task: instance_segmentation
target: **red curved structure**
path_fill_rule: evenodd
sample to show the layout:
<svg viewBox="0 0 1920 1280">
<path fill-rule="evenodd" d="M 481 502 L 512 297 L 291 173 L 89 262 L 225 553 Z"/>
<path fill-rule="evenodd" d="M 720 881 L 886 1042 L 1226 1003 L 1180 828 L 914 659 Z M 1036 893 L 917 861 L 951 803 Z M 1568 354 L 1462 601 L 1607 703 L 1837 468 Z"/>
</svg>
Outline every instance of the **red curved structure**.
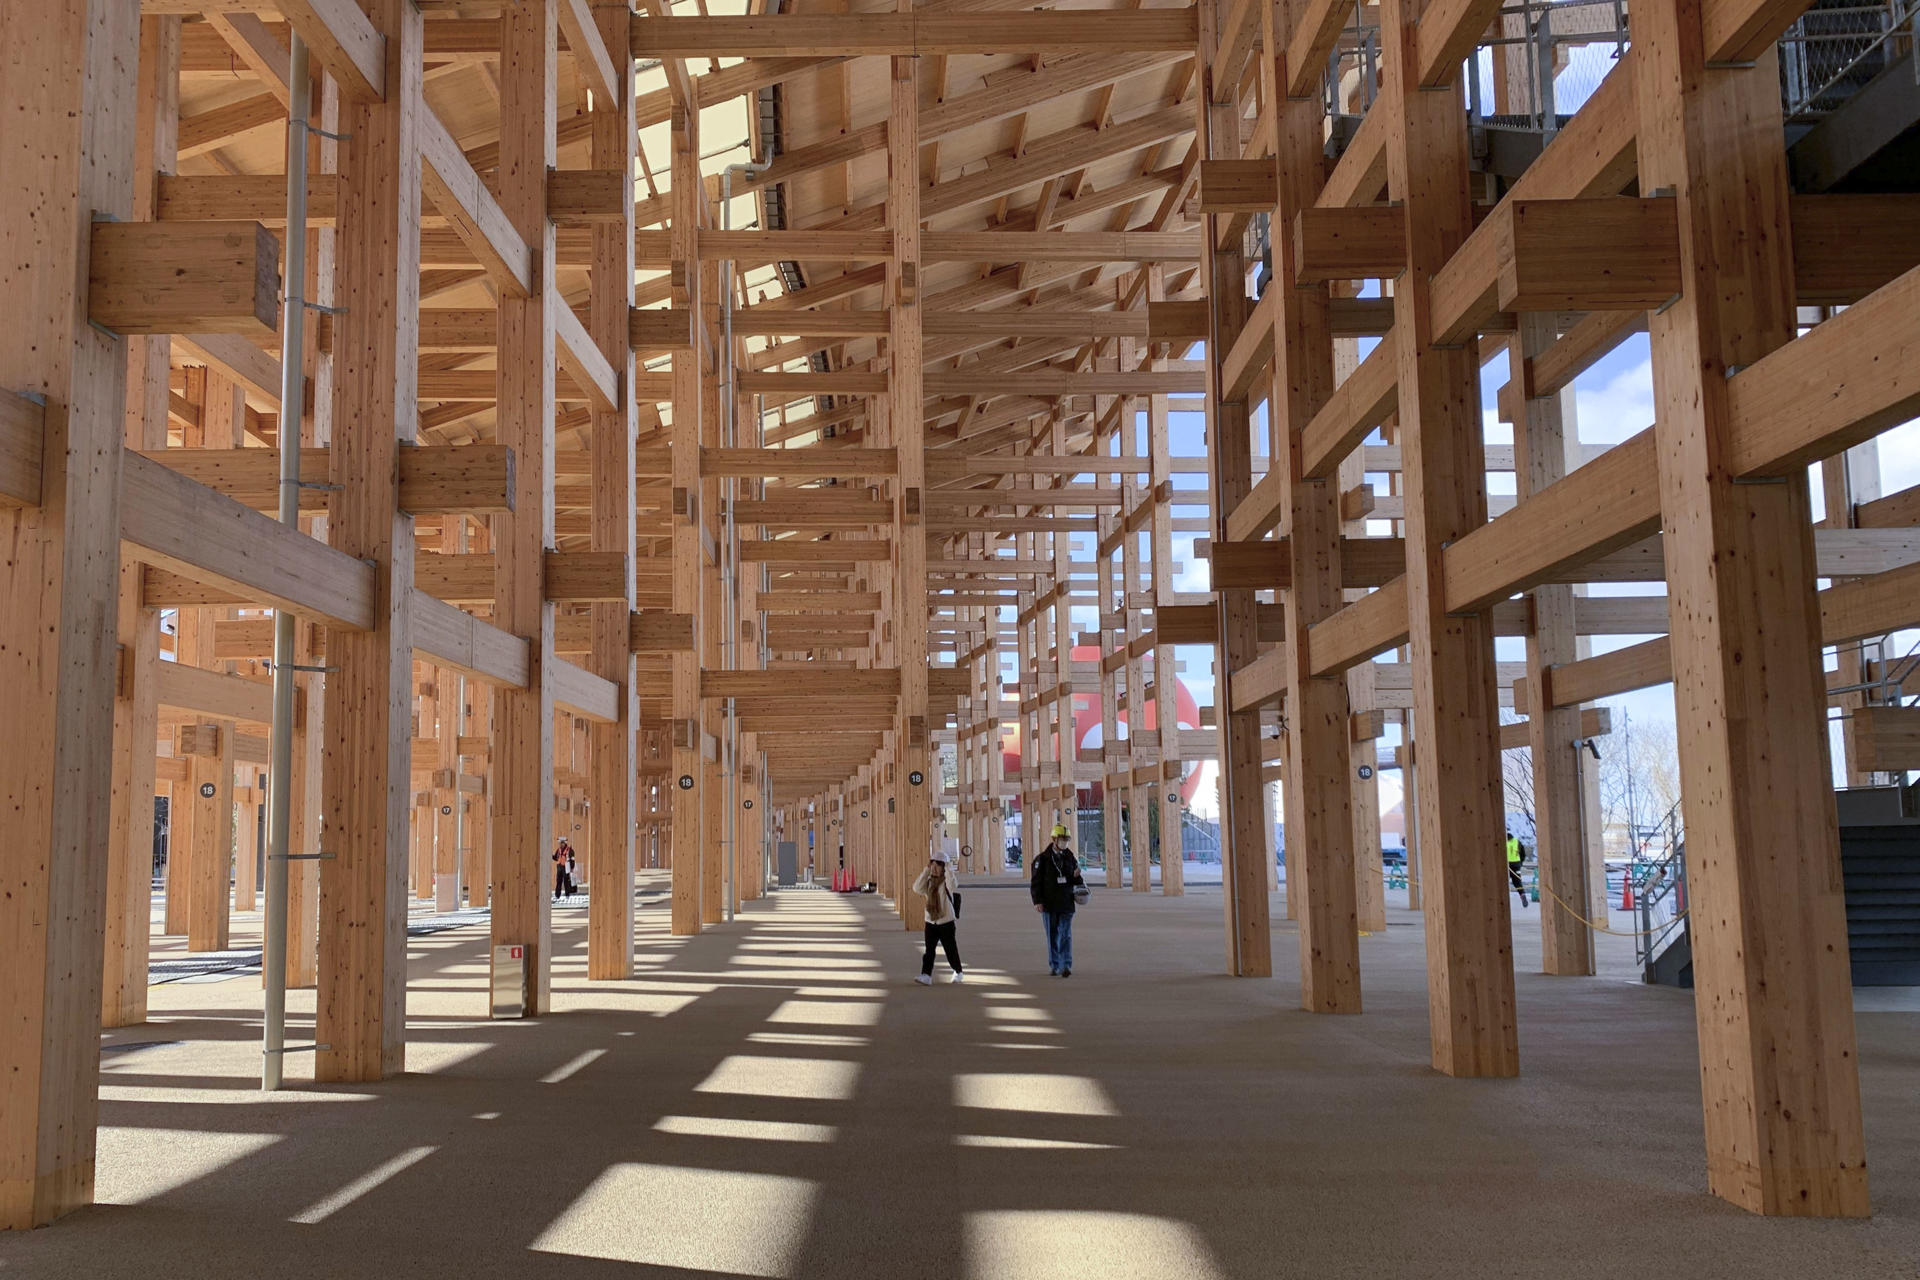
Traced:
<svg viewBox="0 0 1920 1280">
<path fill-rule="evenodd" d="M 1082 749 L 1102 724 L 1103 700 L 1099 693 L 1074 695 L 1073 732 L 1075 749 Z M 1175 677 L 1176 720 L 1181 728 L 1200 728 L 1200 718 L 1197 702 L 1184 682 Z M 1009 775 L 1015 775 L 1022 766 L 1023 746 L 1022 727 L 1017 723 L 1003 732 L 1003 765 Z M 1193 770 L 1182 781 L 1180 790 L 1183 800 L 1190 802 L 1199 784 L 1199 770 Z M 1072 660 L 1097 661 L 1101 655 L 1097 647 L 1077 646 L 1072 651 Z M 1146 703 L 1142 728 L 1149 731 L 1157 729 L 1157 700 Z M 1091 790 L 1091 801 L 1098 804 L 1103 794 L 1102 784 L 1095 782 Z M 1122 709 L 1117 718 L 1117 723 L 1131 726 L 1126 711 Z"/>
</svg>

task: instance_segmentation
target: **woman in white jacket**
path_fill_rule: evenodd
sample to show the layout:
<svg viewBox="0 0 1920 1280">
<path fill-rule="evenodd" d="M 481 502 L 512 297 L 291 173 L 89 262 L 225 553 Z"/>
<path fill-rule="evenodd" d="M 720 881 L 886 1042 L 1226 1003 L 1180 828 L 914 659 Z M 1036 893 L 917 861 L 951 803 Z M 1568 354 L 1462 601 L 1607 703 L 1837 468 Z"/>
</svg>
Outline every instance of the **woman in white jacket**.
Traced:
<svg viewBox="0 0 1920 1280">
<path fill-rule="evenodd" d="M 959 899 L 954 890 L 955 879 L 948 854 L 937 850 L 912 886 L 914 892 L 924 896 L 925 948 L 922 971 L 915 981 L 922 985 L 931 985 L 936 944 L 943 948 L 955 983 L 963 982 L 964 975 L 957 947 L 956 933 Z"/>
</svg>

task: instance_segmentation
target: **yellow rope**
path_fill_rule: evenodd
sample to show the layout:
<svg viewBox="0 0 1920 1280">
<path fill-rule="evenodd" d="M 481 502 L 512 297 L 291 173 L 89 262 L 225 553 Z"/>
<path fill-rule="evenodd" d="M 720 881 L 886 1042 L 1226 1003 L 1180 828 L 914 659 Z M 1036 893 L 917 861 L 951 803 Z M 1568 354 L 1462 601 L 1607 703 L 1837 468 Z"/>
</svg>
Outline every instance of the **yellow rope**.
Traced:
<svg viewBox="0 0 1920 1280">
<path fill-rule="evenodd" d="M 1587 927 L 1603 934 L 1621 937 L 1645 937 L 1664 932 L 1690 913 L 1690 907 L 1681 910 L 1668 921 L 1654 929 L 1634 931 L 1617 931 L 1587 919 L 1569 905 L 1545 883 L 1540 881 L 1536 873 L 1535 883 L 1538 888 L 1549 896 L 1565 911 Z"/>
</svg>

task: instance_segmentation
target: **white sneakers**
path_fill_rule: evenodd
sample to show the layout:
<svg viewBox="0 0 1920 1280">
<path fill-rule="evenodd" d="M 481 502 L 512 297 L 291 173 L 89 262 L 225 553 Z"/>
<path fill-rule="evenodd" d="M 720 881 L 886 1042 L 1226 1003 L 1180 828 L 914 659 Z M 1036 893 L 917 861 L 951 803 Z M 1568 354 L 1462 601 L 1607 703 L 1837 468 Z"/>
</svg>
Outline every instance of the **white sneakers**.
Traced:
<svg viewBox="0 0 1920 1280">
<path fill-rule="evenodd" d="M 932 985 L 933 981 L 930 975 L 924 973 L 915 977 L 915 982 L 920 985 Z"/>
<path fill-rule="evenodd" d="M 963 982 L 965 976 L 963 971 L 955 971 L 952 976 L 951 981 L 952 984 L 959 984 Z"/>
</svg>

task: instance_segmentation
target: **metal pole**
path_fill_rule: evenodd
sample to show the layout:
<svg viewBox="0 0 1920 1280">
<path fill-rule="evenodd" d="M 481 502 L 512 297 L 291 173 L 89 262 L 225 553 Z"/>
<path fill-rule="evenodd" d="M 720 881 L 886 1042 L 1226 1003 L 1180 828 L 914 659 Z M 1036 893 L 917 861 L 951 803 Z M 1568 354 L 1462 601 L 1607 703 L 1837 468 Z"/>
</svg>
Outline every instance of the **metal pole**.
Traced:
<svg viewBox="0 0 1920 1280">
<path fill-rule="evenodd" d="M 284 609 L 275 609 L 263 953 L 264 992 L 262 1089 L 275 1090 L 281 1086 L 284 1053 L 289 875 L 294 672 L 294 617 Z M 304 401 L 303 344 L 308 148 L 311 83 L 307 46 L 298 34 L 291 34 L 289 78 L 290 100 L 287 146 L 287 204 L 283 254 L 285 266 L 281 346 L 280 410 L 277 429 L 280 458 L 279 519 L 285 525 L 298 529 L 302 405 Z"/>
</svg>

